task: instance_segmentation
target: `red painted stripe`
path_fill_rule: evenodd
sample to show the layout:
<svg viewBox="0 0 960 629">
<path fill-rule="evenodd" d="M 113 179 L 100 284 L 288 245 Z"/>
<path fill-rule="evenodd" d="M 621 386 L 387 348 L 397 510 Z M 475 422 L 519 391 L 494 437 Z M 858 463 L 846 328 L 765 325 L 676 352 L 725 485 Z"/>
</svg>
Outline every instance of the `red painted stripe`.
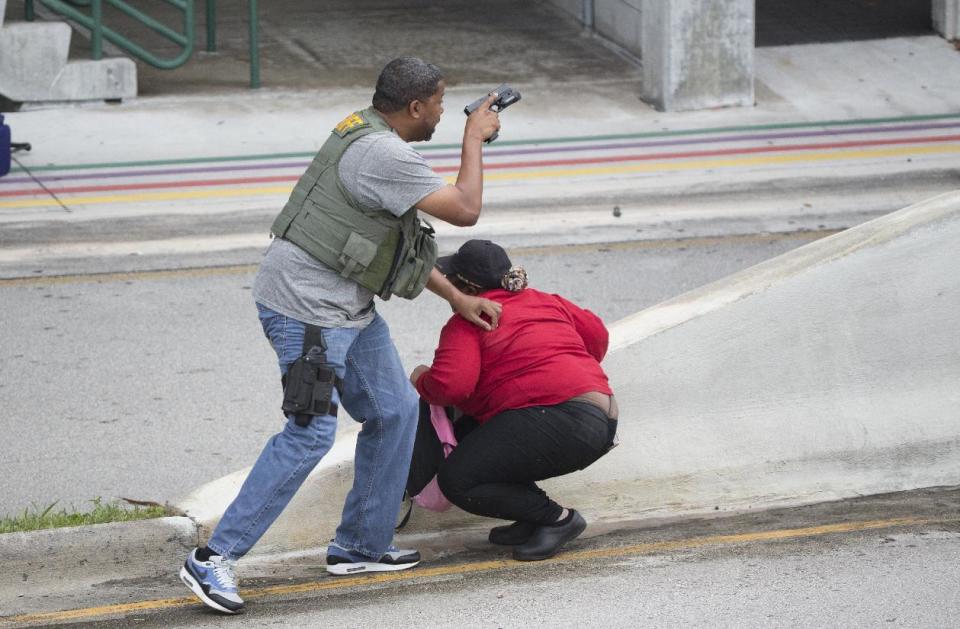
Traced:
<svg viewBox="0 0 960 629">
<path fill-rule="evenodd" d="M 944 142 L 960 140 L 960 135 L 945 135 L 908 138 L 883 139 L 863 141 L 751 147 L 695 151 L 622 155 L 552 160 L 486 163 L 483 169 L 490 170 L 595 164 L 640 161 L 680 159 L 785 152 L 851 148 Z M 266 183 L 296 182 L 300 175 L 199 180 L 111 185 L 50 188 L 56 194 L 133 191 L 159 189 L 201 187 L 229 185 L 233 186 Z M 42 189 L 20 189 L 0 192 L 0 198 L 46 194 Z M 434 167 L 437 173 L 459 172 L 459 165 Z"/>
<path fill-rule="evenodd" d="M 858 148 L 875 146 L 930 143 L 960 140 L 960 135 L 950 135 L 855 142 L 830 143 L 753 147 L 744 148 L 664 153 L 654 153 L 643 155 L 626 155 L 572 159 L 511 162 L 485 163 L 483 170 L 577 165 L 623 162 L 725 156 L 777 152 L 783 152 L 825 149 Z M 457 172 L 460 166 L 444 166 L 433 168 L 437 172 Z"/>
</svg>

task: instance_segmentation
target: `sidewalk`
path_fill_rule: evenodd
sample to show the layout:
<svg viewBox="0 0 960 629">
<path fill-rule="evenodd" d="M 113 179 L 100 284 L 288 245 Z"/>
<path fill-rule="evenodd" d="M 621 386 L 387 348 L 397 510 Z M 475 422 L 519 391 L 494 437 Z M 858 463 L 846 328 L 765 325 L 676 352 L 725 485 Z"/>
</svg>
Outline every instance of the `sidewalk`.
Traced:
<svg viewBox="0 0 960 629">
<path fill-rule="evenodd" d="M 485 217 L 478 229 L 490 229 L 516 212 L 535 215 L 543 209 L 593 212 L 606 218 L 614 204 L 636 217 L 700 209 L 713 216 L 735 213 L 731 206 L 715 208 L 717 196 L 748 191 L 776 191 L 758 212 L 797 215 L 892 210 L 960 185 L 960 52 L 936 36 L 757 49 L 757 107 L 680 113 L 656 112 L 637 99 L 638 79 L 623 72 L 546 84 L 533 78 L 516 84 L 524 100 L 503 113 L 501 138 L 485 151 Z M 74 244 L 156 239 L 156 234 L 131 235 L 130 223 L 167 220 L 157 250 L 177 253 L 175 238 L 192 237 L 190 247 L 259 248 L 265 241 L 270 220 L 331 127 L 348 112 L 367 104 L 371 90 L 346 87 L 294 91 L 270 89 L 237 93 L 142 98 L 119 105 L 90 105 L 22 111 L 8 115 L 15 141 L 31 141 L 34 151 L 17 156 L 59 201 L 18 168 L 0 181 L 0 269 L 6 278 L 19 275 L 24 260 L 78 257 Z M 439 172 L 452 179 L 458 168 L 462 105 L 496 85 L 492 82 L 454 85 L 447 90 L 445 115 L 432 142 L 419 148 Z M 817 206 L 817 188 L 849 189 L 841 208 Z"/>
</svg>

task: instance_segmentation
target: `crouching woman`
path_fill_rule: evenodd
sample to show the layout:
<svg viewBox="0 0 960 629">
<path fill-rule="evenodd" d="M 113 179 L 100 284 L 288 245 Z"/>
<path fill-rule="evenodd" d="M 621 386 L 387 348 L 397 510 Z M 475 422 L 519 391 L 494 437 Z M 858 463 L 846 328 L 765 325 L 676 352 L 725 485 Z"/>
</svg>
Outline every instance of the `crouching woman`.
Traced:
<svg viewBox="0 0 960 629">
<path fill-rule="evenodd" d="M 535 482 L 587 468 L 614 445 L 618 411 L 607 377 L 599 365 L 608 346 L 608 333 L 599 317 L 561 297 L 528 288 L 525 270 L 512 266 L 505 250 L 490 241 L 470 240 L 453 255 L 438 259 L 437 267 L 464 293 L 481 296 L 504 305 L 498 329 L 486 333 L 456 314 L 444 325 L 432 366 L 417 366 L 410 379 L 423 399 L 435 405 L 454 406 L 479 423 L 441 465 L 438 475 L 439 488 L 452 503 L 472 514 L 515 521 L 490 530 L 491 543 L 514 546 L 513 557 L 518 560 L 541 560 L 555 555 L 563 545 L 581 534 L 587 525 L 581 514 L 552 500 Z"/>
</svg>

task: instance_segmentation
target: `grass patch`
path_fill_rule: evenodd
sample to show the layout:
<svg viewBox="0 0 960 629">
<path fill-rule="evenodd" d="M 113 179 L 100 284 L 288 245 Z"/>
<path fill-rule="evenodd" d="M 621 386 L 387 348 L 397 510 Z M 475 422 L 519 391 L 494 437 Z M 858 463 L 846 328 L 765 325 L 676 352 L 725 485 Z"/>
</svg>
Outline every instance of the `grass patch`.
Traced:
<svg viewBox="0 0 960 629">
<path fill-rule="evenodd" d="M 57 501 L 42 509 L 36 505 L 24 509 L 23 513 L 13 516 L 0 518 L 0 533 L 20 532 L 54 528 L 78 526 L 93 524 L 139 520 L 162 517 L 170 515 L 168 508 L 158 504 L 132 505 L 120 501 L 104 502 L 99 497 L 91 500 L 92 506 L 89 510 L 81 511 L 73 507 L 69 511 L 65 508 L 57 509 Z"/>
</svg>

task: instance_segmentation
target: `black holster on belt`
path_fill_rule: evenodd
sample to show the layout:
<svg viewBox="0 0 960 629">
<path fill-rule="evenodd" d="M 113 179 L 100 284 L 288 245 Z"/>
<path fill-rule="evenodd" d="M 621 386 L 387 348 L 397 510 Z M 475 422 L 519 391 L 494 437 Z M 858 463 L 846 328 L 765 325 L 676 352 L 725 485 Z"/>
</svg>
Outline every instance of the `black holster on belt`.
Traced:
<svg viewBox="0 0 960 629">
<path fill-rule="evenodd" d="M 326 363 L 326 346 L 319 327 L 307 324 L 304 338 L 303 355 L 291 364 L 287 372 L 282 378 L 284 393 L 282 409 L 287 414 L 295 414 L 295 424 L 302 427 L 307 427 L 315 416 L 337 415 L 338 407 L 332 400 L 334 388 L 340 389 L 342 384 L 333 367 Z"/>
</svg>

